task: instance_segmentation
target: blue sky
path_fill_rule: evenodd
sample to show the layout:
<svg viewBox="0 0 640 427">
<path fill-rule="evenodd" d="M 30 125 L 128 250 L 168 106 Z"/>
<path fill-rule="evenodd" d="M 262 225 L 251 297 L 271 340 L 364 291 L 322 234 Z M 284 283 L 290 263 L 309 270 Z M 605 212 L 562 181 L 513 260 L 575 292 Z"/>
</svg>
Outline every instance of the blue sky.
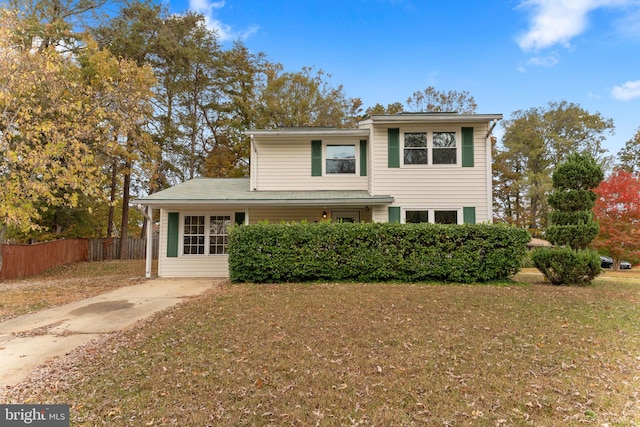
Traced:
<svg viewBox="0 0 640 427">
<path fill-rule="evenodd" d="M 493 0 L 489 2 L 473 0 L 236 0 L 169 0 L 172 12 L 196 11 L 205 15 L 209 26 L 217 30 L 224 46 L 239 38 L 252 51 L 265 53 L 270 61 L 282 63 L 286 71 L 298 71 L 306 65 L 330 73 L 332 86 L 342 84 L 347 96 L 362 98 L 365 107 L 403 101 L 414 92 L 432 86 L 441 91 L 468 91 L 476 99 L 479 113 L 502 113 L 507 120 L 514 111 L 546 106 L 548 102 L 565 100 L 614 120 L 616 131 L 614 136 L 608 136 L 604 146 L 615 155 L 640 127 L 640 0 Z"/>
</svg>

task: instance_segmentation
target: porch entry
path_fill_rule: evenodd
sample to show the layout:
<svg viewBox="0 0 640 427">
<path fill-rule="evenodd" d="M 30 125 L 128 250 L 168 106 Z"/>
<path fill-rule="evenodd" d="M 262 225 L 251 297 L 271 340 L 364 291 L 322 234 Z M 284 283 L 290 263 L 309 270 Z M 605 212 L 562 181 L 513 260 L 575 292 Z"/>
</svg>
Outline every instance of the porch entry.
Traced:
<svg viewBox="0 0 640 427">
<path fill-rule="evenodd" d="M 360 210 L 331 210 L 331 217 L 332 221 L 337 222 L 342 222 L 361 223 L 361 214 Z"/>
</svg>

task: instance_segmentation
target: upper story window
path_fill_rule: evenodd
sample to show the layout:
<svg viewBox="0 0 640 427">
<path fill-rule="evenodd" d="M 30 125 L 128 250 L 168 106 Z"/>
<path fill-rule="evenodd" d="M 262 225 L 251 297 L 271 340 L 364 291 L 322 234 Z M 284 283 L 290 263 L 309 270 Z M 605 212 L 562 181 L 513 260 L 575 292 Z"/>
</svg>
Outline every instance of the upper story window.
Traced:
<svg viewBox="0 0 640 427">
<path fill-rule="evenodd" d="M 436 132 L 404 132 L 403 157 L 403 165 L 454 165 L 458 163 L 458 152 L 457 133 L 453 131 L 440 131 Z"/>
<path fill-rule="evenodd" d="M 355 145 L 326 145 L 326 174 L 356 174 L 356 149 Z"/>
<path fill-rule="evenodd" d="M 456 164 L 457 160 L 456 135 L 455 132 L 433 132 L 433 164 Z"/>
<path fill-rule="evenodd" d="M 408 132 L 404 134 L 404 164 L 428 164 L 428 156 L 427 133 L 423 132 Z"/>
</svg>

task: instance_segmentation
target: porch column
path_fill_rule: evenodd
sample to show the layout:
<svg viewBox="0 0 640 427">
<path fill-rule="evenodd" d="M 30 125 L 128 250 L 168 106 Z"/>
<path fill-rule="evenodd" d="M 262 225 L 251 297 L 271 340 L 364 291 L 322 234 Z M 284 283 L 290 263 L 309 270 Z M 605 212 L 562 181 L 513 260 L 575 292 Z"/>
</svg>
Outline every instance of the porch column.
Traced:
<svg viewBox="0 0 640 427">
<path fill-rule="evenodd" d="M 146 278 L 151 278 L 152 272 L 153 248 L 153 230 L 154 226 L 153 221 L 153 209 L 151 206 L 147 206 L 147 217 L 146 250 Z"/>
</svg>

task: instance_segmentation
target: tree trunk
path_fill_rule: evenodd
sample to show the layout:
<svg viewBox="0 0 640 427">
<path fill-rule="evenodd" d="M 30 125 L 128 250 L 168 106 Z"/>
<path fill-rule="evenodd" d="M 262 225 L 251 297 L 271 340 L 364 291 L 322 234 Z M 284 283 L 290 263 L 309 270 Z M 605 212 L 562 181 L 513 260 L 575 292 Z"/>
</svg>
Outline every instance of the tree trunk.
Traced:
<svg viewBox="0 0 640 427">
<path fill-rule="evenodd" d="M 117 163 L 113 161 L 112 168 L 111 186 L 110 193 L 110 203 L 108 215 L 107 238 L 112 238 L 114 231 L 114 205 L 116 193 L 117 177 Z"/>
<path fill-rule="evenodd" d="M 3 245 L 4 241 L 4 237 L 7 230 L 7 226 L 5 225 L 1 226 L 0 227 L 0 272 L 2 269 L 2 253 L 1 246 Z"/>
<path fill-rule="evenodd" d="M 125 261 L 128 257 L 127 249 L 128 245 L 128 224 L 130 191 L 131 171 L 131 161 L 127 161 L 123 184 L 123 195 L 122 220 L 120 238 L 120 259 Z"/>
</svg>

